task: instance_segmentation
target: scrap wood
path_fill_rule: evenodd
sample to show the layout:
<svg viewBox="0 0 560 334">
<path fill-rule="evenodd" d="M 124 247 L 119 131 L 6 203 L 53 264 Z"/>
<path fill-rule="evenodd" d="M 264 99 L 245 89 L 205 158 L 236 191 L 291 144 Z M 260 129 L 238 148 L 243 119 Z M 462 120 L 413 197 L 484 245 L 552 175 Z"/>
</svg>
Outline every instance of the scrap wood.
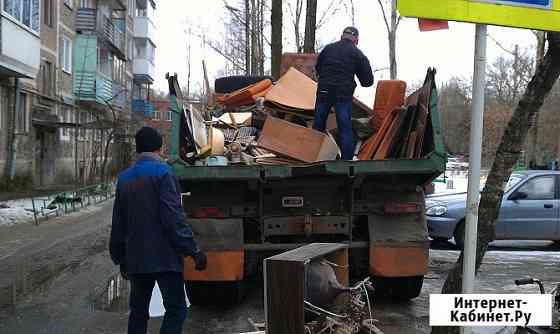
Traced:
<svg viewBox="0 0 560 334">
<path fill-rule="evenodd" d="M 425 81 L 418 98 L 418 119 L 416 128 L 417 136 L 415 151 L 415 158 L 420 158 L 422 154 L 424 137 L 426 131 L 429 113 L 430 102 L 432 94 L 432 90 L 435 89 L 435 69 L 430 68 L 427 73 Z"/>
<path fill-rule="evenodd" d="M 377 133 L 373 136 L 368 139 L 366 144 L 363 145 L 363 149 L 358 156 L 359 160 L 369 160 L 373 158 L 380 145 L 384 139 L 396 116 L 400 109 L 395 109 L 385 118 L 381 127 Z"/>
<path fill-rule="evenodd" d="M 405 117 L 405 113 L 404 109 L 396 109 L 397 113 L 394 118 L 392 122 L 377 151 L 374 156 L 374 160 L 382 160 L 388 158 L 392 148 L 395 144 L 397 138 L 398 131 Z"/>
<path fill-rule="evenodd" d="M 222 103 L 229 108 L 237 107 L 252 104 L 254 103 L 253 95 L 254 96 L 268 89 L 272 86 L 272 81 L 269 79 L 265 79 L 243 88 L 226 95 Z"/>
<path fill-rule="evenodd" d="M 373 129 L 377 131 L 382 125 L 384 120 L 395 108 L 402 107 L 405 101 L 406 87 L 406 82 L 399 80 L 382 80 L 378 82 L 375 94 L 375 98 L 373 110 L 373 114 L 370 120 L 370 124 Z"/>
<path fill-rule="evenodd" d="M 315 110 L 315 102 L 317 86 L 317 83 L 293 67 L 285 73 L 265 96 L 265 101 L 291 109 L 302 110 L 311 112 Z"/>
</svg>

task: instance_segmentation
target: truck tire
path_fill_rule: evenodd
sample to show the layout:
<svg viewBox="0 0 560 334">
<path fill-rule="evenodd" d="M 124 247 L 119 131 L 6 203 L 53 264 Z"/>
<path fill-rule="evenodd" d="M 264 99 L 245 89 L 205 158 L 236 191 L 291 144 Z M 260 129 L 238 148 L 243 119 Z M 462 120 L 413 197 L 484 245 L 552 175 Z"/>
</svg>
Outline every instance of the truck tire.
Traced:
<svg viewBox="0 0 560 334">
<path fill-rule="evenodd" d="M 214 87 L 215 93 L 224 94 L 230 93 L 239 89 L 243 88 L 260 81 L 267 79 L 269 79 L 274 82 L 273 78 L 269 76 L 228 76 L 215 79 Z"/>
<path fill-rule="evenodd" d="M 375 276 L 373 280 L 375 292 L 375 296 L 379 298 L 389 298 L 403 300 L 407 300 L 412 299 L 420 295 L 423 283 L 424 276 L 398 277 L 379 277 Z"/>
<path fill-rule="evenodd" d="M 232 305 L 239 304 L 242 300 L 245 294 L 245 286 L 244 281 L 226 282 L 211 282 L 187 281 L 185 285 L 188 298 L 192 305 L 199 305 L 203 306 L 216 305 Z"/>
<path fill-rule="evenodd" d="M 454 232 L 454 239 L 456 247 L 460 250 L 463 250 L 464 246 L 465 226 L 465 220 L 461 220 L 457 225 Z"/>
</svg>

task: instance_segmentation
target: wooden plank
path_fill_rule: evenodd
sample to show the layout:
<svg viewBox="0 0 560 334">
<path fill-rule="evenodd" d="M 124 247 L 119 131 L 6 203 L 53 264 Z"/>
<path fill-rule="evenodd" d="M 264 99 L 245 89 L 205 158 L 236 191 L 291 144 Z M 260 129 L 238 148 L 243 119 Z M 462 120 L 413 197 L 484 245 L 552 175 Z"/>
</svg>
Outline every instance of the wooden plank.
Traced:
<svg viewBox="0 0 560 334">
<path fill-rule="evenodd" d="M 265 260 L 266 272 L 266 310 L 267 334 L 274 334 L 297 333 L 304 333 L 304 323 L 305 319 L 304 314 L 305 282 L 305 266 L 304 262 L 295 261 L 275 260 L 269 258 Z"/>
<path fill-rule="evenodd" d="M 368 160 L 372 159 L 379 146 L 385 137 L 387 132 L 389 129 L 396 115 L 400 109 L 394 109 L 384 120 L 383 124 L 379 130 L 375 135 L 373 141 L 366 151 L 362 154 L 363 159 L 359 157 L 361 161 L 362 160 Z"/>
<path fill-rule="evenodd" d="M 404 118 L 405 115 L 402 109 L 398 109 L 398 113 L 395 117 L 381 144 L 380 144 L 379 148 L 374 156 L 373 160 L 382 160 L 387 158 L 390 151 L 394 143 L 395 138 Z"/>
<path fill-rule="evenodd" d="M 412 131 L 410 135 L 408 140 L 406 154 L 406 158 L 412 159 L 414 156 L 414 152 L 417 134 L 416 135 L 416 131 Z"/>
</svg>

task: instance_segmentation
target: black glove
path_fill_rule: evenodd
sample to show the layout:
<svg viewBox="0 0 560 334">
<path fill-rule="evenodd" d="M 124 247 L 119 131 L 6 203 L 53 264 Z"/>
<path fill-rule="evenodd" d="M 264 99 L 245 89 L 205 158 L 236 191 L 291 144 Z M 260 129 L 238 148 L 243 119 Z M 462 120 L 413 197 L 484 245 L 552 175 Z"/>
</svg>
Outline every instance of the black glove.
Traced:
<svg viewBox="0 0 560 334">
<path fill-rule="evenodd" d="M 201 250 L 193 255 L 194 262 L 195 264 L 195 270 L 200 271 L 202 271 L 206 269 L 207 265 L 207 257 Z"/>
<path fill-rule="evenodd" d="M 123 279 L 128 280 L 129 280 L 129 277 L 127 271 L 126 273 L 126 269 L 124 265 L 120 265 L 120 273 L 123 278 Z"/>
</svg>

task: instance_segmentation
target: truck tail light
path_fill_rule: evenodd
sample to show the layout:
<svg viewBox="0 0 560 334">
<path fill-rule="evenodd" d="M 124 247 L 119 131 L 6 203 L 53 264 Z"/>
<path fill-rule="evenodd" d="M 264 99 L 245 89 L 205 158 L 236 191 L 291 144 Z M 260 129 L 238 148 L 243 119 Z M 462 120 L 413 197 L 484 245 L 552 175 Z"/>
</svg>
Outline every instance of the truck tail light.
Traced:
<svg viewBox="0 0 560 334">
<path fill-rule="evenodd" d="M 219 208 L 215 207 L 203 207 L 205 208 L 200 208 L 196 210 L 192 213 L 192 217 L 195 218 L 225 218 L 226 216 L 225 212 Z"/>
<path fill-rule="evenodd" d="M 422 207 L 421 203 L 413 202 L 395 202 L 389 201 L 384 203 L 384 213 L 387 214 L 399 215 L 400 214 L 405 214 L 422 213 Z"/>
</svg>

